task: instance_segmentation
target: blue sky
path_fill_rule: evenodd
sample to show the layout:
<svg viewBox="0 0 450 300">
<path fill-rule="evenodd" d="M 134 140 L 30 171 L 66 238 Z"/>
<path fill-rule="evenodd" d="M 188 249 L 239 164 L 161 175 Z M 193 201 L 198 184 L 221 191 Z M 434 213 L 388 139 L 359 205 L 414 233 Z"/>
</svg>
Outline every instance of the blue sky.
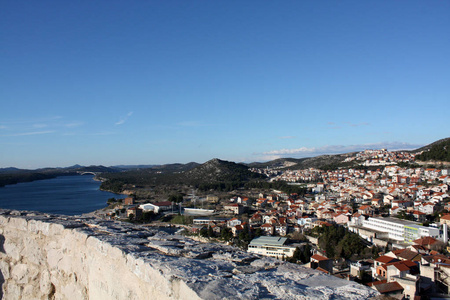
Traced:
<svg viewBox="0 0 450 300">
<path fill-rule="evenodd" d="M 4 1 L 0 10 L 0 167 L 38 168 L 46 166 L 138 164 L 157 164 L 194 161 L 202 163 L 214 157 L 239 162 L 263 161 L 279 157 L 307 157 L 325 153 L 340 153 L 370 148 L 413 149 L 449 136 L 450 70 L 450 1 L 76 1 Z"/>
</svg>

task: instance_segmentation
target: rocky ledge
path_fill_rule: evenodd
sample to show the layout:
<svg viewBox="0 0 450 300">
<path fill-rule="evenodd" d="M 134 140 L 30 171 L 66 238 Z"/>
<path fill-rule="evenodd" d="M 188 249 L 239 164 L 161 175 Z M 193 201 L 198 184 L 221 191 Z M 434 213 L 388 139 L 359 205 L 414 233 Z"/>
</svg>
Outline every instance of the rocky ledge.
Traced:
<svg viewBox="0 0 450 300">
<path fill-rule="evenodd" d="M 0 282 L 5 299 L 160 299 L 367 299 L 378 295 L 375 290 L 310 269 L 273 259 L 254 255 L 230 246 L 210 243 L 201 243 L 180 235 L 169 234 L 161 230 L 120 222 L 101 220 L 89 217 L 75 217 L 16 211 L 0 210 Z"/>
</svg>

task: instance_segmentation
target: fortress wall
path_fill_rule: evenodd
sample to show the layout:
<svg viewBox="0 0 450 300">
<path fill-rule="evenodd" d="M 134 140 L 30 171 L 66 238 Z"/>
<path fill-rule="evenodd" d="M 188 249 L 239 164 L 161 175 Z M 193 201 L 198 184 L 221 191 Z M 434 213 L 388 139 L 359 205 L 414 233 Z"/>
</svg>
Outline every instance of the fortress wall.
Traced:
<svg viewBox="0 0 450 300">
<path fill-rule="evenodd" d="M 37 220 L 7 216 L 0 216 L 0 282 L 2 286 L 3 299 L 156 299 L 200 299 L 196 294 L 180 280 L 169 281 L 156 270 L 144 262 L 142 258 L 136 257 L 92 235 L 70 228 L 66 228 L 61 224 Z"/>
<path fill-rule="evenodd" d="M 121 222 L 101 220 L 90 217 L 77 217 L 50 215 L 37 213 L 0 210 L 0 292 L 3 299 L 125 299 L 129 300 L 154 299 L 209 299 L 315 299 L 368 299 L 378 294 L 375 290 L 313 270 L 281 261 L 244 252 L 234 247 L 213 243 L 203 243 L 178 235 L 170 235 L 160 230 Z"/>
</svg>

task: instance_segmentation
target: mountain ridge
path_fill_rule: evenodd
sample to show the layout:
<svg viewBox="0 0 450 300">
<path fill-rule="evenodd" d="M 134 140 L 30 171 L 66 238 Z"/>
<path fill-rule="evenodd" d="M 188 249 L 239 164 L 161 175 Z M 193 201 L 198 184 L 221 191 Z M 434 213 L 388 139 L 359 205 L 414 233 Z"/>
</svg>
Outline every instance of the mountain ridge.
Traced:
<svg viewBox="0 0 450 300">
<path fill-rule="evenodd" d="M 179 163 L 156 165 L 133 165 L 137 167 L 135 168 L 131 165 L 122 165 L 107 167 L 100 165 L 82 166 L 78 164 L 70 167 L 60 168 L 42 168 L 34 170 L 21 169 L 13 167 L 4 168 L 0 168 L 0 187 L 8 184 L 53 178 L 57 176 L 75 175 L 79 172 L 91 172 L 102 173 L 102 177 L 109 179 L 128 178 L 123 184 L 134 182 L 137 180 L 138 184 L 145 184 L 149 182 L 156 184 L 161 183 L 166 184 L 170 184 L 175 181 L 186 184 L 191 184 L 201 182 L 208 183 L 248 181 L 254 179 L 258 179 L 254 175 L 248 168 L 277 168 L 281 170 L 290 169 L 303 169 L 312 167 L 316 168 L 339 167 L 354 167 L 359 166 L 358 162 L 344 162 L 346 158 L 357 155 L 358 151 L 340 154 L 325 155 L 303 158 L 280 158 L 266 162 L 238 163 L 222 160 L 215 158 L 210 160 L 203 164 L 192 162 L 184 164 Z M 427 152 L 441 143 L 450 142 L 450 138 L 444 138 L 412 151 L 412 153 Z"/>
</svg>

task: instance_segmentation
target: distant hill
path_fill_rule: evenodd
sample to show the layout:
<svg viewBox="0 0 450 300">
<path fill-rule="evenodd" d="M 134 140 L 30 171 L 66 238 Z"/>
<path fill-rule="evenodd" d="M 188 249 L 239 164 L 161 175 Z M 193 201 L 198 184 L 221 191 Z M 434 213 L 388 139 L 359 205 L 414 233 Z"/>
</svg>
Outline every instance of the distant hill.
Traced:
<svg viewBox="0 0 450 300">
<path fill-rule="evenodd" d="M 344 163 L 345 159 L 351 156 L 355 156 L 357 152 L 351 152 L 353 153 L 330 155 L 323 155 L 315 157 L 303 158 L 299 159 L 291 158 L 282 158 L 267 162 L 261 163 L 254 163 L 248 164 L 249 167 L 262 168 L 279 168 L 283 170 L 288 169 L 298 169 L 317 168 L 321 168 L 329 166 L 340 166 L 344 167 L 346 166 L 350 166 L 353 164 Z"/>
<path fill-rule="evenodd" d="M 447 139 L 442 139 L 426 146 L 418 149 L 414 152 L 423 152 L 415 157 L 417 161 L 422 161 L 426 162 L 430 161 L 437 162 L 441 161 L 446 162 L 450 162 L 450 138 L 445 138 Z"/>
<path fill-rule="evenodd" d="M 205 190 L 211 189 L 226 190 L 231 190 L 241 186 L 253 179 L 259 179 L 266 178 L 261 175 L 250 171 L 248 166 L 218 159 L 213 159 L 203 164 L 194 163 L 182 164 L 172 164 L 152 167 L 147 169 L 133 170 L 117 173 L 106 173 L 99 175 L 103 178 L 107 180 L 102 183 L 101 189 L 117 192 L 123 190 L 126 185 L 130 184 L 141 187 L 164 186 L 169 186 L 173 187 L 180 186 L 189 186 Z"/>
<path fill-rule="evenodd" d="M 82 167 L 74 169 L 73 169 L 74 171 L 85 172 L 99 172 L 103 173 L 104 172 L 119 172 L 120 170 L 116 168 L 108 167 L 107 167 L 100 165 L 97 166 L 93 165 L 94 166 Z"/>
<path fill-rule="evenodd" d="M 332 155 L 324 155 L 313 157 L 297 159 L 293 158 L 281 158 L 266 162 L 256 162 L 248 164 L 249 167 L 262 168 L 279 168 L 283 170 L 288 169 L 304 169 L 312 167 L 315 168 L 321 168 L 354 167 L 358 165 L 358 162 L 354 161 L 349 163 L 344 161 L 346 158 L 356 156 L 357 152 L 353 152 L 349 153 Z M 450 138 L 445 138 L 432 143 L 423 147 L 410 151 L 410 152 L 414 153 L 425 152 L 415 158 L 421 161 L 432 161 L 436 162 L 443 161 L 450 162 L 449 154 L 450 146 Z"/>
<path fill-rule="evenodd" d="M 15 184 L 25 182 L 29 182 L 46 179 L 51 179 L 60 176 L 78 175 L 77 171 L 78 172 L 118 172 L 121 170 L 102 166 L 90 166 L 86 167 L 75 165 L 75 166 L 64 168 L 43 168 L 35 170 L 31 170 L 12 168 L 6 168 L 0 169 L 0 187 L 7 185 Z"/>
<path fill-rule="evenodd" d="M 261 176 L 255 173 L 250 171 L 248 166 L 218 159 L 217 158 L 209 161 L 190 170 L 186 172 L 180 176 L 183 182 L 191 183 L 195 183 L 199 182 L 204 183 L 231 182 L 246 182 L 252 179 L 261 178 Z"/>
<path fill-rule="evenodd" d="M 225 185 L 235 187 L 253 180 L 264 179 L 261 175 L 251 172 L 248 168 L 278 168 L 282 170 L 289 169 L 305 169 L 310 167 L 328 169 L 352 167 L 358 166 L 358 161 L 344 162 L 346 158 L 356 156 L 356 152 L 350 153 L 295 159 L 297 158 L 282 158 L 266 162 L 257 162 L 246 164 L 236 163 L 217 159 L 213 159 L 203 164 L 192 162 L 185 164 L 178 163 L 161 165 L 120 165 L 111 167 L 99 166 L 84 166 L 76 165 L 65 168 L 47 168 L 35 170 L 24 170 L 11 167 L 0 169 L 0 186 L 7 184 L 51 178 L 58 176 L 72 175 L 78 172 L 102 172 L 101 177 L 108 180 L 101 188 L 118 192 L 127 184 L 144 186 L 167 185 L 188 185 L 207 188 L 216 186 L 223 189 Z M 450 162 L 450 138 L 445 138 L 410 152 L 417 153 L 424 151 L 416 159 L 424 161 L 443 161 Z"/>
<path fill-rule="evenodd" d="M 427 145 L 417 149 L 411 151 L 411 152 L 416 153 L 429 150 L 430 149 L 434 146 L 437 145 L 439 145 L 446 142 L 450 141 L 450 137 L 448 138 L 441 139 Z"/>
<path fill-rule="evenodd" d="M 189 162 L 191 163 L 184 164 L 178 163 L 161 165 L 153 166 L 151 169 L 163 172 L 185 172 L 190 170 L 200 165 L 201 164 L 199 164 L 195 162 Z"/>
<path fill-rule="evenodd" d="M 17 173 L 22 172 L 27 170 L 25 170 L 12 167 L 7 167 L 9 168 L 0 168 L 0 174 L 8 173 L 12 174 L 10 173 Z"/>
<path fill-rule="evenodd" d="M 309 158 L 294 159 L 296 158 L 281 158 L 266 162 L 255 162 L 247 164 L 249 167 L 256 168 L 287 168 L 300 164 L 300 163 Z"/>
<path fill-rule="evenodd" d="M 154 167 L 156 165 L 115 165 L 110 167 L 113 168 L 123 170 L 141 169 L 146 169 Z"/>
</svg>

